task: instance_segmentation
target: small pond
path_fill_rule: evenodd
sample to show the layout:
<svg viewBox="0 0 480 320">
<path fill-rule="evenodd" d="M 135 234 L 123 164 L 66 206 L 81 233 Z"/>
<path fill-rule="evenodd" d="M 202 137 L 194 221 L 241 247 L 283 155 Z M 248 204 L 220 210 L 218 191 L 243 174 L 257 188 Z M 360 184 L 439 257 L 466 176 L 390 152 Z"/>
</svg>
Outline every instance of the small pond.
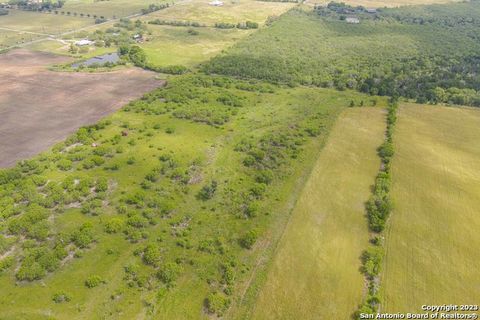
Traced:
<svg viewBox="0 0 480 320">
<path fill-rule="evenodd" d="M 120 59 L 120 55 L 119 57 L 118 53 L 114 52 L 115 53 L 110 53 L 94 57 L 84 61 L 73 64 L 72 65 L 73 68 L 77 68 L 81 66 L 88 67 L 93 65 L 97 65 L 101 66 L 108 62 L 113 63 L 117 63 Z"/>
</svg>

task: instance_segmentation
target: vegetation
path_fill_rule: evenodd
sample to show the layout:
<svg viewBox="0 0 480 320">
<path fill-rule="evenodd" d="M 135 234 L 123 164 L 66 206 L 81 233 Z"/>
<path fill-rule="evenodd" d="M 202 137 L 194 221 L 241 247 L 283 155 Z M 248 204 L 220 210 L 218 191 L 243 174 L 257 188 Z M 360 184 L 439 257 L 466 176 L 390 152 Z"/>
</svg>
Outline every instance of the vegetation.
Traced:
<svg viewBox="0 0 480 320">
<path fill-rule="evenodd" d="M 316 159 L 316 164 L 306 180 L 303 188 L 293 209 L 291 217 L 266 274 L 258 274 L 258 283 L 254 283 L 247 294 L 248 302 L 254 304 L 253 313 L 246 306 L 240 316 L 252 314 L 251 319 L 282 319 L 289 318 L 314 319 L 349 319 L 357 304 L 362 301 L 365 283 L 363 276 L 359 271 L 359 258 L 368 244 L 368 230 L 363 213 L 363 205 L 369 196 L 369 187 L 375 178 L 380 162 L 376 154 L 376 148 L 381 142 L 385 127 L 383 108 L 385 101 L 379 98 L 379 108 L 365 107 L 348 108 L 340 116 L 335 125 L 323 150 Z"/>
<path fill-rule="evenodd" d="M 362 253 L 362 267 L 361 269 L 365 276 L 368 284 L 368 292 L 362 304 L 354 315 L 355 319 L 362 319 L 362 314 L 367 313 L 375 313 L 378 311 L 380 302 L 379 291 L 380 282 L 379 277 L 382 266 L 384 264 L 383 231 L 392 208 L 390 197 L 391 179 L 391 159 L 394 153 L 393 140 L 393 135 L 397 118 L 398 101 L 392 99 L 389 104 L 386 120 L 387 123 L 384 142 L 378 149 L 378 154 L 381 160 L 381 168 L 376 178 L 372 196 L 367 202 L 366 207 L 370 230 L 374 232 L 370 240 L 371 246 Z"/>
<path fill-rule="evenodd" d="M 479 45 L 478 36 L 480 28 L 475 17 L 480 13 L 480 3 L 476 1 L 427 7 L 420 11 L 414 8 L 384 9 L 372 15 L 363 9 L 331 2 L 327 7 L 317 7 L 313 13 L 295 8 L 268 27 L 235 46 L 225 54 L 216 57 L 202 68 L 205 72 L 266 80 L 276 83 L 301 84 L 335 88 L 342 90 L 350 88 L 374 95 L 401 96 L 422 102 L 463 104 L 480 106 L 478 73 L 479 65 L 478 55 Z M 361 20 L 361 24 L 349 24 L 344 21 L 345 13 L 353 13 Z M 436 39 L 443 39 L 441 45 Z"/>
<path fill-rule="evenodd" d="M 336 116 L 352 100 L 359 101 L 364 98 L 358 94 L 297 88 L 293 90 L 264 83 L 198 75 L 184 75 L 170 80 L 167 87 L 151 92 L 100 123 L 82 128 L 48 152 L 0 172 L 0 197 L 3 201 L 1 234 L 6 237 L 1 248 L 15 258 L 6 264 L 2 258 L 2 274 L 16 275 L 0 277 L 0 285 L 18 298 L 34 292 L 43 297 L 38 304 L 67 305 L 66 291 L 71 304 L 93 303 L 93 310 L 55 308 L 54 314 L 63 317 L 87 316 L 88 312 L 135 314 L 148 311 L 140 301 L 139 294 L 153 295 L 149 303 L 156 304 L 155 313 L 194 318 L 205 308 L 208 313 L 223 314 L 232 301 L 242 293 L 236 287 L 246 280 L 255 261 L 256 247 L 275 218 L 289 214 L 284 206 L 298 174 L 305 169 L 303 159 L 313 159 Z M 110 299 L 118 294 L 134 298 L 138 303 L 129 304 L 129 299 Z M 43 287 L 27 283 L 41 280 L 50 285 Z M 3 304 L 2 312 L 17 312 Z M 182 308 L 171 309 L 172 301 Z M 14 283 L 27 282 L 20 287 Z M 186 290 L 195 294 L 185 296 Z M 110 307 L 102 307 L 107 300 Z M 156 301 L 157 294 L 164 298 Z"/>
<path fill-rule="evenodd" d="M 63 36 L 42 49 L 84 58 L 118 50 L 121 64 L 169 74 L 167 85 L 147 94 L 96 124 L 85 126 L 44 153 L 0 172 L 0 288 L 0 318 L 43 318 L 47 316 L 61 319 L 92 318 L 252 318 L 257 319 L 306 318 L 344 319 L 379 310 L 404 311 L 434 291 L 444 300 L 462 298 L 461 304 L 477 298 L 475 259 L 478 255 L 465 242 L 477 248 L 475 208 L 476 180 L 477 110 L 438 108 L 439 116 L 425 109 L 400 111 L 404 127 L 393 140 L 399 98 L 431 103 L 480 105 L 479 2 L 373 10 L 335 2 L 315 7 L 288 0 L 230 2 L 219 8 L 197 0 L 175 5 L 134 0 L 45 2 L 16 1 L 22 10 L 0 10 L 1 43 L 4 47 L 55 34 Z M 406 270 L 415 272 L 407 287 L 398 283 Z M 78 48 L 73 41 L 83 38 L 94 41 L 94 46 Z M 452 256 L 440 262 L 436 244 Z M 422 175 L 437 184 L 433 187 L 423 183 L 416 184 Z M 388 219 L 393 211 L 400 212 L 392 229 Z M 418 242 L 418 234 L 426 233 L 434 240 Z M 199 69 L 197 64 L 222 52 Z M 461 128 L 451 128 L 450 115 Z M 139 19 L 117 18 L 135 13 Z M 414 142 L 407 133 L 415 125 Z M 428 262 L 421 259 L 423 251 L 428 251 Z M 385 105 L 387 126 L 385 133 L 383 120 Z M 441 271 L 442 279 L 433 272 L 434 266 Z M 433 223 L 441 236 L 431 233 Z M 446 294 L 442 281 L 452 289 Z M 465 267 L 453 268 L 460 261 Z M 81 30 L 91 24 L 92 31 Z M 384 238 L 388 231 L 393 240 Z"/>
<path fill-rule="evenodd" d="M 480 257 L 477 248 L 480 242 L 477 230 L 480 223 L 476 208 L 478 208 L 480 187 L 478 183 L 480 143 L 476 137 L 479 131 L 480 111 L 472 108 L 453 108 L 437 106 L 416 105 L 403 103 L 399 108 L 394 143 L 396 154 L 391 164 L 392 186 L 390 193 L 395 205 L 389 223 L 385 231 L 388 235 L 385 245 L 386 253 L 382 279 L 381 298 L 382 308 L 386 312 L 403 312 L 407 310 L 414 312 L 421 312 L 416 302 L 423 299 L 431 299 L 456 302 L 461 300 L 468 304 L 475 303 L 480 293 L 480 289 L 477 285 L 478 271 L 474 266 Z M 449 290 L 439 290 L 447 286 Z"/>
</svg>

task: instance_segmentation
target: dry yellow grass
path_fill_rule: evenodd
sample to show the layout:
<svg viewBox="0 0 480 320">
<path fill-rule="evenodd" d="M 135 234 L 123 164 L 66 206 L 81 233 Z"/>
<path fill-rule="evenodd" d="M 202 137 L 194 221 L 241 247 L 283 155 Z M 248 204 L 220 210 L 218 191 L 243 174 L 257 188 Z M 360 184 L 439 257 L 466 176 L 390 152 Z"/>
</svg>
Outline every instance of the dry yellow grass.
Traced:
<svg viewBox="0 0 480 320">
<path fill-rule="evenodd" d="M 384 294 L 384 310 L 394 312 L 419 312 L 422 304 L 478 304 L 480 295 L 480 270 L 478 266 L 480 259 L 480 110 L 469 108 L 454 108 L 433 106 L 403 105 L 399 110 L 399 116 L 395 136 L 396 155 L 393 162 L 392 173 L 393 178 L 392 193 L 395 207 L 390 220 L 391 224 L 387 231 L 387 249 L 386 264 L 382 283 Z"/>
<path fill-rule="evenodd" d="M 364 203 L 370 195 L 370 189 L 381 162 L 376 154 L 376 148 L 382 143 L 385 126 L 383 109 L 378 108 L 351 108 L 344 111 L 338 120 L 295 207 L 290 221 L 280 243 L 265 285 L 261 291 L 253 315 L 253 319 L 348 319 L 362 299 L 364 288 L 364 276 L 359 272 L 361 252 L 368 246 L 368 231 L 364 208 Z"/>
</svg>

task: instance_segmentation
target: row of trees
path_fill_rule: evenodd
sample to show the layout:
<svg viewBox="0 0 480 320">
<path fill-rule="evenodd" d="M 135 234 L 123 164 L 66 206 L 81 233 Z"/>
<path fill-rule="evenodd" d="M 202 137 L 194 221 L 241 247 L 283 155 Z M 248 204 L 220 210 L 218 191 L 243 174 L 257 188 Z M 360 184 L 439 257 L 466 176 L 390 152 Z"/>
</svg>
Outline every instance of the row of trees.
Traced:
<svg viewBox="0 0 480 320">
<path fill-rule="evenodd" d="M 397 118 L 396 113 L 397 113 L 398 103 L 396 98 L 392 98 L 389 104 L 387 118 L 386 117 L 387 126 L 384 143 L 378 149 L 378 154 L 381 159 L 381 168 L 376 178 L 372 194 L 366 205 L 366 210 L 370 229 L 374 234 L 370 241 L 371 245 L 362 255 L 362 270 L 368 284 L 368 290 L 367 295 L 357 311 L 354 315 L 355 319 L 362 319 L 360 314 L 372 314 L 377 312 L 380 301 L 378 296 L 379 286 L 379 276 L 385 253 L 383 246 L 383 231 L 391 211 L 392 205 L 390 197 L 391 177 L 390 162 L 394 153 L 393 140 L 393 134 Z"/>
</svg>

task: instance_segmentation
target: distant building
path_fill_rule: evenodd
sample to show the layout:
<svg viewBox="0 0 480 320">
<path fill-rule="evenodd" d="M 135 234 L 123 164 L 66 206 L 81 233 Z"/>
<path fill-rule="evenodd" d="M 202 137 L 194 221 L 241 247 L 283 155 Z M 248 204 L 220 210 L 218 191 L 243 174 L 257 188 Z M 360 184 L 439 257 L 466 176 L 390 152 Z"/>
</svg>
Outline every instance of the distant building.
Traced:
<svg viewBox="0 0 480 320">
<path fill-rule="evenodd" d="M 214 0 L 214 1 L 209 2 L 209 5 L 216 6 L 223 6 L 224 3 L 223 2 L 218 0 Z"/>
<path fill-rule="evenodd" d="M 371 14 L 377 13 L 377 9 L 373 8 L 368 8 L 364 10 L 368 13 L 372 13 Z"/>
<path fill-rule="evenodd" d="M 138 43 L 140 43 L 144 41 L 144 39 L 142 35 L 140 34 L 135 34 L 133 37 L 134 40 Z"/>
<path fill-rule="evenodd" d="M 360 22 L 360 20 L 358 18 L 354 17 L 347 17 L 346 20 L 347 23 L 354 24 L 359 24 Z"/>
<path fill-rule="evenodd" d="M 79 46 L 83 46 L 92 45 L 93 43 L 94 42 L 86 39 L 84 39 L 82 40 L 77 41 L 76 40 L 75 45 Z"/>
</svg>

